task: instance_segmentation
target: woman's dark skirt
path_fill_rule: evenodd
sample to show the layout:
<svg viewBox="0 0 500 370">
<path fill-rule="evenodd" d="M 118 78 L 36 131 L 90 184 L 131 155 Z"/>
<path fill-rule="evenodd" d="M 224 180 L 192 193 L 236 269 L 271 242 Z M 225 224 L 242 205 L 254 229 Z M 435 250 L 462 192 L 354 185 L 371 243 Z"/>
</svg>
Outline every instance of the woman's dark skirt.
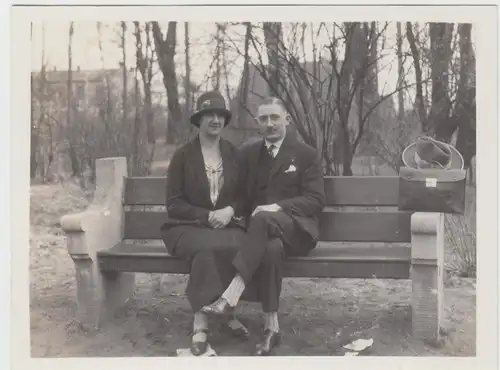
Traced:
<svg viewBox="0 0 500 370">
<path fill-rule="evenodd" d="M 232 263 L 239 248 L 244 245 L 245 231 L 236 227 L 232 228 L 214 229 L 193 225 L 181 225 L 172 227 L 162 232 L 162 238 L 170 254 L 178 257 L 188 262 L 191 267 L 186 293 L 188 300 L 194 312 L 198 312 L 202 307 L 211 303 L 221 296 L 237 272 Z M 242 298 L 248 301 L 256 301 L 254 288 L 248 286 Z"/>
</svg>

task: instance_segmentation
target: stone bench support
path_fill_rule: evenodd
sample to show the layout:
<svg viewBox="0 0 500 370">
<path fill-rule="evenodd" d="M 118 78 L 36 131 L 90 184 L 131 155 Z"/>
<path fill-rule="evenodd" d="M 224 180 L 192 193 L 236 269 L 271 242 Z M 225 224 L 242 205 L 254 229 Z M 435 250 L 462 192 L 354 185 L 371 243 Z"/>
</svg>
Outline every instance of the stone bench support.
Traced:
<svg viewBox="0 0 500 370">
<path fill-rule="evenodd" d="M 78 320 L 86 330 L 96 330 L 104 320 L 114 313 L 116 309 L 124 304 L 133 292 L 135 281 L 133 273 L 104 273 L 100 271 L 97 258 L 97 251 L 110 248 L 122 241 L 123 229 L 123 213 L 122 198 L 124 187 L 124 179 L 127 175 L 127 164 L 125 158 L 103 158 L 96 161 L 96 187 L 94 199 L 88 209 L 80 213 L 66 215 L 61 218 L 61 226 L 67 236 L 67 245 L 68 251 L 75 265 L 77 285 L 78 311 L 77 316 Z"/>
<path fill-rule="evenodd" d="M 411 266 L 412 294 L 412 333 L 414 337 L 435 343 L 439 342 L 443 307 L 443 282 L 444 260 L 444 215 L 440 213 L 413 213 L 411 221 L 411 244 L 412 262 Z"/>
</svg>

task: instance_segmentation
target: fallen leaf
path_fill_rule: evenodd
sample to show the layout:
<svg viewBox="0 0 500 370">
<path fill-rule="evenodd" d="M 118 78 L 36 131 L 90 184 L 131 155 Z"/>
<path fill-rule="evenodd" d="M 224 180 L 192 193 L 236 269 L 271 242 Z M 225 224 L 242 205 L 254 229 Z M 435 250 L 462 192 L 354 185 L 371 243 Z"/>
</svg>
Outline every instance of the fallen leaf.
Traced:
<svg viewBox="0 0 500 370">
<path fill-rule="evenodd" d="M 357 339 L 351 343 L 343 346 L 346 349 L 354 351 L 359 352 L 373 345 L 373 339 Z"/>
</svg>

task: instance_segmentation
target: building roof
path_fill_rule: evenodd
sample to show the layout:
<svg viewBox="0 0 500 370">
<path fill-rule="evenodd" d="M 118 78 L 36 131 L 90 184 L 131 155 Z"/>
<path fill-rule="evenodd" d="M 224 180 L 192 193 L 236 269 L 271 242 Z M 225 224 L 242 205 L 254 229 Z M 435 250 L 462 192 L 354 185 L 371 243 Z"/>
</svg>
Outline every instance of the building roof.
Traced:
<svg viewBox="0 0 500 370">
<path fill-rule="evenodd" d="M 85 70 L 76 69 L 72 71 L 72 78 L 73 82 L 97 82 L 102 81 L 102 79 L 105 75 L 107 73 L 111 75 L 121 75 L 123 69 L 118 68 L 114 69 Z M 45 75 L 46 81 L 50 83 L 67 83 L 68 77 L 68 70 L 46 70 Z M 33 75 L 38 76 L 42 72 L 38 71 L 36 72 L 32 72 Z"/>
</svg>

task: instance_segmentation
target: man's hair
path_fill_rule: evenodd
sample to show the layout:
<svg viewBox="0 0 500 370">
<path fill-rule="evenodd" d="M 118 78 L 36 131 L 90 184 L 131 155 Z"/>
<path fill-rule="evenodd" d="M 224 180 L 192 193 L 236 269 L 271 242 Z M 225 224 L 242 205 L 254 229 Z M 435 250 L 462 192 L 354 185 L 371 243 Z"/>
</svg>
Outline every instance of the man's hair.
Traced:
<svg viewBox="0 0 500 370">
<path fill-rule="evenodd" d="M 270 96 L 271 97 L 266 97 L 262 99 L 260 105 L 272 104 L 276 104 L 278 105 L 286 112 L 287 110 L 283 101 L 280 99 L 276 97 Z"/>
</svg>

